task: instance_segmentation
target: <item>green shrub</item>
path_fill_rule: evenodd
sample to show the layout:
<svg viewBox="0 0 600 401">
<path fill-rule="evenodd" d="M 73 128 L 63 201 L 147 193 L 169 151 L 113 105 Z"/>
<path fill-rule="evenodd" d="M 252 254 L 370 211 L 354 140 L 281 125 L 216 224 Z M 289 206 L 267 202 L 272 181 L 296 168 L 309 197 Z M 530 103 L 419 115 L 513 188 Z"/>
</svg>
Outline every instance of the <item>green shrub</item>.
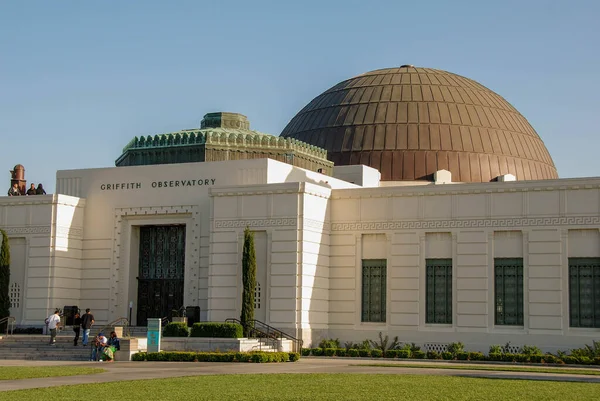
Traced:
<svg viewBox="0 0 600 401">
<path fill-rule="evenodd" d="M 375 349 L 371 350 L 371 357 L 376 358 L 381 358 L 383 355 L 383 351 L 379 349 Z"/>
<path fill-rule="evenodd" d="M 384 353 L 384 357 L 387 358 L 396 358 L 398 355 L 399 350 L 388 350 Z"/>
<path fill-rule="evenodd" d="M 426 354 L 424 351 L 418 350 L 416 350 L 412 352 L 412 358 L 417 359 L 425 359 Z"/>
<path fill-rule="evenodd" d="M 489 349 L 489 354 L 501 354 L 502 352 L 502 346 L 500 345 L 491 345 Z"/>
<path fill-rule="evenodd" d="M 348 349 L 347 352 L 347 356 L 350 357 L 359 357 L 359 350 L 357 349 Z"/>
<path fill-rule="evenodd" d="M 530 355 L 529 358 L 530 362 L 533 363 L 541 363 L 544 357 L 543 355 Z"/>
<path fill-rule="evenodd" d="M 443 352 L 442 351 L 441 357 L 442 355 L 442 359 L 447 360 L 452 360 L 454 359 L 454 355 L 450 352 L 447 351 Z"/>
<path fill-rule="evenodd" d="M 253 352 L 249 353 L 233 352 L 220 353 L 208 352 L 169 352 L 163 351 L 158 353 L 151 353 L 143 352 L 137 353 L 132 356 L 132 360 L 137 361 L 166 361 L 189 362 L 249 362 L 260 363 L 296 361 L 300 358 L 298 353 L 277 352 Z"/>
<path fill-rule="evenodd" d="M 321 348 L 313 348 L 311 351 L 312 355 L 315 356 L 322 356 L 323 354 L 323 349 Z"/>
<path fill-rule="evenodd" d="M 504 353 L 502 356 L 502 360 L 506 362 L 514 362 L 515 360 L 515 355 L 510 353 Z"/>
<path fill-rule="evenodd" d="M 493 361 L 504 361 L 502 353 L 498 352 L 495 353 L 490 353 L 488 356 L 488 360 Z"/>
<path fill-rule="evenodd" d="M 186 323 L 180 322 L 171 322 L 164 327 L 162 335 L 165 337 L 189 337 L 189 329 Z"/>
<path fill-rule="evenodd" d="M 573 356 L 567 355 L 561 357 L 562 361 L 566 364 L 578 364 L 579 362 L 578 358 Z"/>
<path fill-rule="evenodd" d="M 301 349 L 302 356 L 309 356 L 311 352 L 311 349 L 309 348 L 302 348 L 302 351 Z"/>
<path fill-rule="evenodd" d="M 575 349 L 571 350 L 571 355 L 577 357 L 584 357 L 582 356 L 588 357 L 593 360 L 595 358 L 600 356 L 600 341 L 593 341 L 592 346 L 586 344 L 584 348 Z"/>
<path fill-rule="evenodd" d="M 486 359 L 484 354 L 480 352 L 469 352 L 468 355 L 468 359 L 471 361 L 483 361 Z"/>
<path fill-rule="evenodd" d="M 542 355 L 542 351 L 536 346 L 534 346 L 524 345 L 522 348 L 520 353 L 526 355 Z"/>
<path fill-rule="evenodd" d="M 251 354 L 250 353 L 242 352 L 236 352 L 234 358 L 236 362 L 250 362 L 251 358 Z"/>
<path fill-rule="evenodd" d="M 359 356 L 362 357 L 370 357 L 371 355 L 371 350 L 365 349 L 359 349 Z"/>
<path fill-rule="evenodd" d="M 397 350 L 397 354 L 398 358 L 406 359 L 411 357 L 412 352 L 408 349 L 400 349 L 402 350 Z"/>
<path fill-rule="evenodd" d="M 333 348 L 335 349 L 340 348 L 340 343 L 339 339 L 325 339 L 321 341 L 318 346 L 320 348 L 326 349 L 327 348 Z"/>
<path fill-rule="evenodd" d="M 224 338 L 243 338 L 243 329 L 242 325 L 235 323 L 206 322 L 200 322 L 198 323 L 194 323 L 191 332 L 191 337 L 201 337 Z"/>
<path fill-rule="evenodd" d="M 470 353 L 466 352 L 462 351 L 463 352 L 457 352 L 456 355 L 457 360 L 468 360 L 469 354 Z"/>
<path fill-rule="evenodd" d="M 582 356 L 577 359 L 579 359 L 579 363 L 585 365 L 591 365 L 592 363 L 592 359 L 590 357 L 586 356 Z"/>
<path fill-rule="evenodd" d="M 325 348 L 324 351 L 324 355 L 329 357 L 337 355 L 336 354 L 336 348 Z"/>
<path fill-rule="evenodd" d="M 427 359 L 434 359 L 432 360 L 442 359 L 442 357 L 440 353 L 436 351 L 432 350 L 433 351 L 427 351 Z"/>
<path fill-rule="evenodd" d="M 551 354 L 544 354 L 542 358 L 542 362 L 545 363 L 551 364 L 555 364 L 559 362 L 559 360 L 555 355 Z"/>
<path fill-rule="evenodd" d="M 450 343 L 447 347 L 447 351 L 451 353 L 455 356 L 457 356 L 458 353 L 463 352 L 464 352 L 464 344 L 461 342 L 452 342 L 454 343 Z"/>
<path fill-rule="evenodd" d="M 514 355 L 514 360 L 517 362 L 525 363 L 529 362 L 530 358 L 530 356 L 525 354 L 520 354 L 520 353 Z"/>
<path fill-rule="evenodd" d="M 339 357 L 345 357 L 347 354 L 347 352 L 345 348 L 337 348 L 335 351 L 335 355 Z"/>
<path fill-rule="evenodd" d="M 380 340 L 376 341 L 370 340 L 369 341 L 373 349 L 380 349 L 383 353 L 390 349 L 395 349 L 399 344 L 397 335 L 391 342 L 388 335 L 383 336 L 383 332 L 379 332 L 378 336 Z"/>
</svg>

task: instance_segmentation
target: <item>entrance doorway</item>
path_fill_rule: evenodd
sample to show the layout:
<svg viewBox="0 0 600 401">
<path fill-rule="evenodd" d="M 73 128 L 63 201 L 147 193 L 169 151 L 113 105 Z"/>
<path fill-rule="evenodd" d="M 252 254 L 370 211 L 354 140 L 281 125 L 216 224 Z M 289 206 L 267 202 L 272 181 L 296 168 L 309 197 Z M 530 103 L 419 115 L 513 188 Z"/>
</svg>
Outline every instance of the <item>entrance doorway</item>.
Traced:
<svg viewBox="0 0 600 401">
<path fill-rule="evenodd" d="M 166 226 L 140 226 L 139 264 L 138 287 L 137 320 L 137 326 L 146 326 L 148 318 L 172 318 L 172 310 L 178 310 L 183 306 L 184 286 L 185 251 L 185 225 L 170 225 Z"/>
</svg>

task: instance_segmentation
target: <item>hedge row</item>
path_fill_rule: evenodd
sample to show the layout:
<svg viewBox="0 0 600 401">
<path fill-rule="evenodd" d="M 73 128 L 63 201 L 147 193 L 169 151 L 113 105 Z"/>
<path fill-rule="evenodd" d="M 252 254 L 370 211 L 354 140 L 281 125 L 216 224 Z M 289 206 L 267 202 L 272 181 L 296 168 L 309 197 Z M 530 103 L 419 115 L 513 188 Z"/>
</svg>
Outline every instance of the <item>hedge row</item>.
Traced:
<svg viewBox="0 0 600 401">
<path fill-rule="evenodd" d="M 163 337 L 195 337 L 230 338 L 243 338 L 243 328 L 240 324 L 234 323 L 208 322 L 193 323 L 191 333 L 186 323 L 177 322 L 179 323 L 172 322 L 166 325 L 163 330 Z"/>
<path fill-rule="evenodd" d="M 300 354 L 296 352 L 227 352 L 223 353 L 207 352 L 169 352 L 163 351 L 155 353 L 140 352 L 132 355 L 132 361 L 162 361 L 185 362 L 246 362 L 259 363 L 282 362 L 295 362 L 300 358 Z"/>
<path fill-rule="evenodd" d="M 451 360 L 478 361 L 495 361 L 512 362 L 531 363 L 564 364 L 600 365 L 600 357 L 593 358 L 582 356 L 563 355 L 559 356 L 551 354 L 536 355 L 503 353 L 490 353 L 488 356 L 480 352 L 456 352 L 458 353 L 444 352 L 440 353 L 435 351 L 413 351 L 405 349 L 399 350 L 389 350 L 384 353 L 378 349 L 366 350 L 368 349 L 322 348 L 302 348 L 302 354 L 303 356 L 358 357 L 414 359 Z"/>
</svg>

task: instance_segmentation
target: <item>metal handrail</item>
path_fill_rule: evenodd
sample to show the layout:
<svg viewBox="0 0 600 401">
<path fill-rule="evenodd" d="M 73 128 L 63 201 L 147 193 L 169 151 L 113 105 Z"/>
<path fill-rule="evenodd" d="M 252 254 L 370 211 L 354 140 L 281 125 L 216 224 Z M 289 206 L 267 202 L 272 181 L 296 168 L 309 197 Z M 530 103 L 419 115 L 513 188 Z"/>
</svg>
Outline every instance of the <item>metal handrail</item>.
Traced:
<svg viewBox="0 0 600 401">
<path fill-rule="evenodd" d="M 302 340 L 288 334 L 265 323 L 255 319 L 249 321 L 256 327 L 256 323 L 262 326 L 263 330 L 266 329 L 268 335 L 272 332 L 280 339 L 284 338 L 288 339 L 292 341 L 294 345 L 294 352 L 300 352 L 303 342 Z"/>
<path fill-rule="evenodd" d="M 258 333 L 261 338 L 277 339 L 281 340 L 284 338 L 291 340 L 294 345 L 292 350 L 295 352 L 300 352 L 303 342 L 303 341 L 299 339 L 269 325 L 261 321 L 254 319 L 247 321 L 251 324 L 249 328 L 254 332 Z M 238 323 L 243 325 L 239 319 L 230 318 L 225 321 Z M 257 324 L 262 327 L 257 328 Z"/>
<path fill-rule="evenodd" d="M 262 340 L 266 341 L 272 346 L 277 346 L 277 338 L 274 338 L 267 333 L 253 327 L 247 327 L 247 333 L 249 338 L 258 338 Z M 239 324 L 243 326 L 242 322 L 238 319 L 234 318 L 230 318 L 225 320 L 226 323 L 235 323 Z M 263 343 L 259 341 L 258 349 L 262 351 L 262 347 Z"/>
<path fill-rule="evenodd" d="M 0 326 L 4 323 L 8 324 L 7 325 L 6 330 L 6 336 L 13 335 L 16 318 L 11 316 L 9 316 L 4 318 L 0 319 Z M 9 326 L 10 328 L 10 335 L 9 332 Z"/>
<path fill-rule="evenodd" d="M 98 333 L 102 333 L 110 327 L 114 326 L 119 323 L 124 323 L 124 325 L 123 325 L 127 331 L 127 335 L 129 338 L 130 334 L 129 326 L 129 320 L 125 317 L 121 317 L 109 323 L 108 323 L 99 330 Z M 125 332 L 124 335 L 125 337 Z"/>
</svg>

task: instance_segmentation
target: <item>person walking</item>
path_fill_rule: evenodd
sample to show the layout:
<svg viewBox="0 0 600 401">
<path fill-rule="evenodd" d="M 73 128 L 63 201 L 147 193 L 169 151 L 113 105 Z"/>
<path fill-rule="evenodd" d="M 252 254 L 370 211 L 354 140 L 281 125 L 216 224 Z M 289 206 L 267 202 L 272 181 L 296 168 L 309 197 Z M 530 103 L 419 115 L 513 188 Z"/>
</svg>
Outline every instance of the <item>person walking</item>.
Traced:
<svg viewBox="0 0 600 401">
<path fill-rule="evenodd" d="M 73 330 L 75 333 L 74 342 L 74 346 L 78 346 L 77 345 L 80 335 L 81 323 L 82 319 L 79 313 L 75 313 L 73 323 Z"/>
<path fill-rule="evenodd" d="M 60 318 L 59 313 L 61 312 L 57 309 L 55 312 L 46 319 L 48 327 L 49 328 L 51 337 L 49 345 L 55 345 L 56 341 L 57 328 L 60 324 Z"/>
<path fill-rule="evenodd" d="M 81 326 L 83 330 L 82 343 L 83 347 L 88 345 L 88 340 L 91 329 L 94 323 L 95 322 L 94 317 L 91 313 L 89 308 L 87 308 L 85 313 L 81 318 Z"/>
</svg>

